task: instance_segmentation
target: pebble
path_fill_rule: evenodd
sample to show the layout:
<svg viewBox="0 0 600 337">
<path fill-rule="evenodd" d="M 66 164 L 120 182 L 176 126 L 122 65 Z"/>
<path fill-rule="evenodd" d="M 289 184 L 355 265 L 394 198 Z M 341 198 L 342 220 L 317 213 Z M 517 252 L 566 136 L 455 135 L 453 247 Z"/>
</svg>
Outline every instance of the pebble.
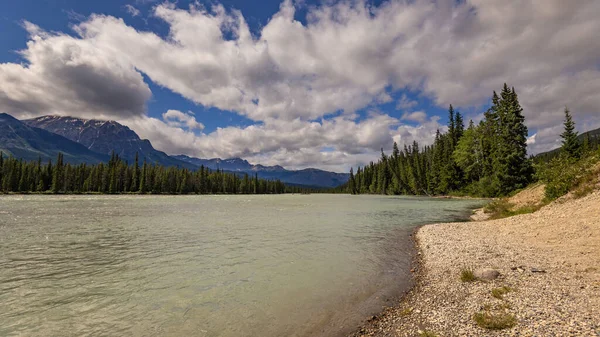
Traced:
<svg viewBox="0 0 600 337">
<path fill-rule="evenodd" d="M 438 336 L 600 336 L 600 272 L 597 265 L 600 258 L 600 193 L 596 192 L 581 199 L 553 203 L 534 213 L 499 220 L 422 226 L 416 234 L 417 246 L 422 255 L 417 255 L 419 269 L 415 268 L 416 285 L 397 306 L 388 310 L 377 320 L 365 325 L 361 333 L 350 336 L 408 337 L 430 332 Z M 502 330 L 486 330 L 476 325 L 472 318 L 475 313 L 486 310 L 493 313 L 506 312 L 515 316 L 517 323 L 514 327 Z M 503 276 L 488 281 L 460 282 L 460 272 L 466 268 L 476 270 L 493 269 Z M 509 287 L 510 291 L 499 300 L 491 295 L 492 288 Z M 583 246 L 588 254 L 579 254 Z M 553 266 L 548 271 L 539 266 Z M 560 218 L 562 214 L 577 215 Z"/>
</svg>

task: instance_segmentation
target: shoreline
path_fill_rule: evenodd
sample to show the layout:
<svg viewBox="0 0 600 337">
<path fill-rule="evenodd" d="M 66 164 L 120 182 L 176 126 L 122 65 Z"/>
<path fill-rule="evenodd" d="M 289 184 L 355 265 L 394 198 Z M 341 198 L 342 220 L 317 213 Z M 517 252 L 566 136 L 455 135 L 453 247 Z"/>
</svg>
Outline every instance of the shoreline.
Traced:
<svg viewBox="0 0 600 337">
<path fill-rule="evenodd" d="M 595 192 L 581 199 L 556 201 L 533 213 L 495 220 L 484 220 L 477 218 L 470 222 L 433 224 L 416 227 L 413 240 L 417 253 L 412 265 L 414 285 L 397 304 L 382 311 L 349 336 L 465 336 L 600 335 L 600 217 L 600 192 Z M 500 276 L 491 280 L 461 281 L 461 271 L 479 269 L 490 268 L 499 272 Z M 489 318 L 513 318 L 514 326 L 496 330 L 481 328 L 475 320 L 475 316 Z"/>
</svg>

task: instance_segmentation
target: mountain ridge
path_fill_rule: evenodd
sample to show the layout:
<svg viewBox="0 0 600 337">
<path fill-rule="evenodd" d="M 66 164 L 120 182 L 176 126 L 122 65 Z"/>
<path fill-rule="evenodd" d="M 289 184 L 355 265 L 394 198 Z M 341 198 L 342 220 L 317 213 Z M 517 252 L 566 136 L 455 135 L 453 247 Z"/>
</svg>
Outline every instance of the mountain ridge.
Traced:
<svg viewBox="0 0 600 337">
<path fill-rule="evenodd" d="M 94 152 L 110 155 L 113 151 L 121 158 L 131 163 L 135 160 L 137 154 L 141 163 L 144 159 L 150 164 L 157 163 L 164 166 L 169 166 L 184 167 L 190 169 L 196 169 L 197 167 L 186 162 L 180 161 L 154 148 L 149 140 L 140 138 L 135 132 L 128 127 L 115 121 L 108 121 L 92 119 L 85 119 L 68 116 L 54 116 L 48 115 L 22 121 L 31 126 L 55 133 L 85 146 L 90 150 Z"/>
<path fill-rule="evenodd" d="M 336 187 L 346 183 L 349 178 L 349 173 L 342 173 L 332 172 L 314 168 L 309 168 L 298 170 L 288 170 L 278 165 L 272 166 L 266 166 L 259 164 L 254 165 L 243 159 L 239 158 L 219 159 L 221 158 L 203 159 L 192 157 L 185 155 L 178 155 L 174 158 L 192 163 L 198 166 L 203 166 L 212 169 L 221 169 L 230 172 L 235 172 L 253 174 L 257 174 L 259 178 L 266 179 L 278 179 L 286 183 L 309 186 Z"/>
<path fill-rule="evenodd" d="M 0 149 L 7 153 L 28 160 L 36 160 L 40 155 L 43 160 L 54 160 L 59 152 L 63 152 L 66 161 L 74 163 L 86 162 L 91 163 L 106 162 L 113 151 L 122 159 L 131 163 L 135 160 L 136 152 L 139 156 L 139 164 L 145 159 L 150 164 L 157 163 L 164 166 L 176 166 L 195 170 L 202 166 L 214 170 L 218 169 L 234 173 L 256 175 L 261 179 L 279 180 L 290 185 L 315 186 L 325 188 L 336 187 L 347 182 L 350 174 L 331 172 L 314 168 L 298 170 L 288 170 L 279 165 L 269 166 L 258 164 L 250 164 L 247 160 L 240 158 L 221 159 L 221 158 L 204 159 L 183 155 L 171 156 L 154 148 L 149 140 L 140 138 L 132 129 L 115 121 L 88 119 L 66 116 L 55 116 L 49 115 L 20 121 L 7 114 L 2 114 L 4 122 L 0 121 L 0 127 L 6 128 L 5 134 L 9 133 L 8 123 L 18 125 L 20 130 L 26 130 L 23 137 L 16 136 L 0 138 Z"/>
<path fill-rule="evenodd" d="M 44 161 L 55 160 L 58 153 L 62 153 L 65 161 L 73 164 L 86 163 L 90 163 L 94 164 L 107 161 L 110 157 L 90 150 L 78 143 L 59 135 L 40 128 L 32 127 L 8 114 L 4 113 L 0 113 L 0 150 L 6 154 L 26 160 L 36 160 L 41 159 Z"/>
</svg>

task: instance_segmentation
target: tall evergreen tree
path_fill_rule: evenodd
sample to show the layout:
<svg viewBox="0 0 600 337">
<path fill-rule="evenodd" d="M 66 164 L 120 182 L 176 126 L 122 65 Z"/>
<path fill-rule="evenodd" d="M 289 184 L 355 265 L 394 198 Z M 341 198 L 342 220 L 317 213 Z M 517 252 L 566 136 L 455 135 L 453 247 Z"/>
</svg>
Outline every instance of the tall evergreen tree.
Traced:
<svg viewBox="0 0 600 337">
<path fill-rule="evenodd" d="M 561 150 L 568 156 L 575 159 L 580 159 L 582 152 L 581 144 L 578 138 L 578 134 L 575 129 L 575 124 L 568 108 L 565 108 L 564 112 L 565 114 L 564 128 L 564 132 L 560 135 L 562 139 L 562 145 Z"/>
<path fill-rule="evenodd" d="M 58 193 L 60 190 L 63 183 L 63 181 L 62 177 L 64 168 L 63 165 L 63 157 L 62 153 L 59 153 L 57 158 L 57 162 L 54 168 L 54 171 L 52 179 L 52 188 L 51 188 L 53 193 Z"/>
</svg>

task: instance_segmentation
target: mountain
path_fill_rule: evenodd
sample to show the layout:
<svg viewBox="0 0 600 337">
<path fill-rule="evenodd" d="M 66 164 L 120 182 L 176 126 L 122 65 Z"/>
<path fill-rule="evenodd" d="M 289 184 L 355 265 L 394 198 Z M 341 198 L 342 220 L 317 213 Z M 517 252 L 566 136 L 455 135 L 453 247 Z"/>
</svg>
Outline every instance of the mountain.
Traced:
<svg viewBox="0 0 600 337">
<path fill-rule="evenodd" d="M 154 149 L 149 140 L 142 139 L 132 130 L 128 127 L 114 121 L 89 120 L 71 117 L 53 116 L 44 116 L 33 119 L 25 120 L 23 122 L 30 126 L 42 129 L 62 136 L 73 141 L 81 144 L 91 151 L 107 155 L 109 155 L 114 151 L 121 158 L 131 163 L 135 160 L 136 153 L 138 153 L 140 163 L 145 159 L 149 164 L 157 163 L 164 166 L 170 166 L 185 167 L 189 169 L 196 169 L 196 166 L 187 162 L 181 161 L 169 156 L 165 153 Z"/>
<path fill-rule="evenodd" d="M 31 134 L 24 138 L 12 137 L 10 141 L 0 141 L 0 149 L 7 147 L 5 151 L 28 160 L 36 159 L 41 149 L 46 149 L 48 153 L 43 155 L 43 159 L 55 159 L 57 152 L 63 152 L 67 161 L 69 157 L 71 162 L 85 162 L 94 163 L 107 160 L 108 156 L 114 151 L 119 157 L 132 163 L 137 152 L 141 163 L 145 157 L 147 163 L 157 163 L 164 166 L 173 166 L 184 167 L 194 170 L 202 165 L 213 170 L 219 169 L 227 172 L 257 174 L 260 178 L 274 180 L 278 179 L 285 183 L 304 186 L 335 187 L 345 183 L 349 179 L 349 174 L 330 172 L 312 168 L 301 170 L 288 170 L 280 166 L 272 166 L 254 165 L 245 160 L 238 158 L 224 159 L 202 159 L 181 155 L 172 157 L 163 152 L 154 149 L 150 141 L 142 139 L 130 128 L 114 121 L 90 120 L 71 117 L 53 116 L 45 116 L 19 121 L 6 114 L 4 119 L 10 119 L 12 124 L 17 123 L 21 125 L 18 129 L 25 129 L 38 134 L 43 133 L 44 137 L 34 138 Z M 67 143 L 77 147 L 70 150 L 64 149 Z M 32 139 L 30 144 L 20 139 Z M 3 132 L 1 137 L 9 137 Z"/>
<path fill-rule="evenodd" d="M 345 173 L 337 173 L 311 168 L 300 170 L 288 170 L 278 165 L 274 166 L 252 165 L 247 161 L 239 158 L 223 159 L 216 158 L 212 159 L 202 159 L 191 157 L 184 155 L 173 156 L 179 160 L 188 162 L 198 166 L 202 165 L 211 169 L 220 169 L 231 172 L 247 173 L 252 175 L 256 173 L 259 178 L 275 180 L 278 179 L 285 183 L 305 186 L 328 187 L 336 187 L 345 183 L 349 178 L 349 174 Z"/>
<path fill-rule="evenodd" d="M 583 144 L 586 137 L 588 138 L 588 143 L 591 148 L 597 148 L 600 144 L 600 127 L 599 129 L 591 130 L 578 135 L 577 139 Z M 556 156 L 560 153 L 560 147 L 555 149 L 545 152 L 534 155 L 534 161 L 538 162 L 543 161 L 541 162 L 546 162 L 550 160 Z"/>
<path fill-rule="evenodd" d="M 218 158 L 208 159 L 203 159 L 192 157 L 185 155 L 172 156 L 179 160 L 194 164 L 199 167 L 204 166 L 213 169 L 220 169 L 233 172 L 254 172 L 258 171 L 273 172 L 282 172 L 287 171 L 282 167 L 277 165 L 275 166 L 252 165 L 247 161 L 240 158 L 222 159 Z"/>
<path fill-rule="evenodd" d="M 73 164 L 84 163 L 97 163 L 109 160 L 109 156 L 91 151 L 84 146 L 59 135 L 47 131 L 42 129 L 30 126 L 5 113 L 0 113 L 0 149 L 4 154 L 9 155 L 29 161 L 36 160 L 40 157 L 45 163 L 49 160 L 55 160 L 59 152 L 63 153 L 65 161 Z"/>
</svg>

